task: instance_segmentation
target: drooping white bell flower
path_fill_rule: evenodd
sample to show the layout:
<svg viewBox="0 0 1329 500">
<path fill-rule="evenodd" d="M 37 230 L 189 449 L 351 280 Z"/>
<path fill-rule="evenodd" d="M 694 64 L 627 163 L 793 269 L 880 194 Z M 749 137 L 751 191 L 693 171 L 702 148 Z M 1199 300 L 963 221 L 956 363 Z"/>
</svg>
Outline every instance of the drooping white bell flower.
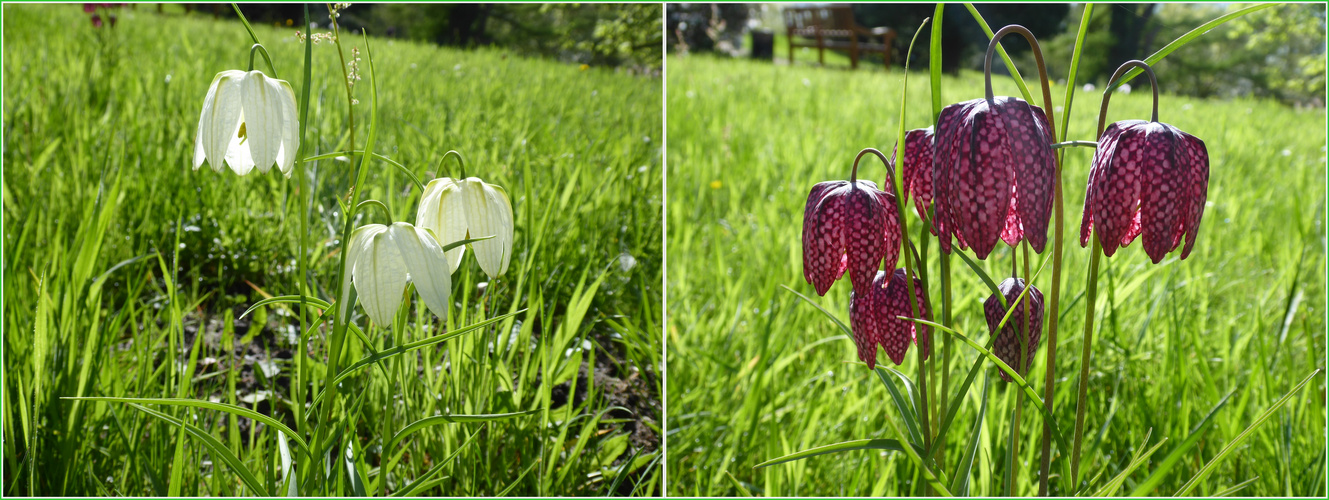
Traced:
<svg viewBox="0 0 1329 500">
<path fill-rule="evenodd" d="M 213 171 L 222 172 L 223 161 L 238 175 L 246 175 L 256 167 L 265 174 L 275 163 L 286 177 L 291 175 L 300 140 L 298 132 L 299 120 L 294 92 L 286 81 L 268 77 L 259 71 L 228 70 L 217 74 L 212 83 L 205 98 L 196 134 L 193 169 L 197 171 L 206 159 Z"/>
<path fill-rule="evenodd" d="M 504 273 L 508 267 L 512 253 L 514 222 L 512 207 L 506 192 L 501 187 L 486 183 L 474 176 L 461 180 L 446 178 L 434 179 L 426 185 L 417 213 L 417 226 L 432 231 L 442 244 L 471 239 L 493 236 L 493 238 L 470 244 L 481 268 L 489 277 L 494 278 Z M 454 272 L 458 267 L 464 254 L 464 246 L 446 251 L 449 271 Z"/>
<path fill-rule="evenodd" d="M 441 245 L 425 230 L 403 222 L 397 222 L 390 226 L 371 224 L 360 227 L 355 230 L 347 247 L 347 276 L 343 276 L 341 296 L 347 297 L 353 283 L 357 293 L 358 301 L 372 320 L 379 325 L 390 325 L 401 303 L 407 281 L 412 282 L 428 309 L 439 318 L 446 318 L 451 286 L 450 273 L 446 271 L 445 255 Z M 346 312 L 346 301 L 339 310 L 343 316 Z"/>
</svg>

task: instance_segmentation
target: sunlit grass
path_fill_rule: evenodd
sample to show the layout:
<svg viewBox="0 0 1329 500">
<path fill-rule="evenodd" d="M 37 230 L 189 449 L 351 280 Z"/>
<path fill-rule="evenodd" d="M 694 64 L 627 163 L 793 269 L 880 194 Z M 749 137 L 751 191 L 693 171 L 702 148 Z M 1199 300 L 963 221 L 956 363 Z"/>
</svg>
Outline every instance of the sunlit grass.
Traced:
<svg viewBox="0 0 1329 500">
<path fill-rule="evenodd" d="M 865 146 L 891 152 L 897 134 L 902 73 L 840 71 L 703 57 L 671 57 L 668 62 L 668 322 L 669 492 L 678 495 L 917 495 L 923 492 L 915 466 L 900 453 L 873 450 L 822 456 L 756 470 L 756 464 L 802 450 L 856 439 L 895 438 L 884 418 L 900 419 L 880 381 L 857 361 L 853 344 L 825 316 L 780 286 L 808 295 L 847 323 L 848 282 L 819 298 L 802 277 L 800 230 L 808 190 L 818 181 L 848 178 L 854 155 Z M 1277 399 L 1324 363 L 1325 190 L 1325 110 L 1296 110 L 1260 99 L 1204 100 L 1166 95 L 1169 83 L 1163 80 L 1160 119 L 1205 140 L 1212 160 L 1208 204 L 1193 255 L 1152 265 L 1137 242 L 1103 262 L 1085 438 L 1084 474 L 1101 486 L 1120 472 L 1151 430 L 1150 446 L 1168 438 L 1150 463 L 1136 470 L 1113 495 L 1133 491 L 1226 394 L 1233 394 L 1200 439 L 1149 494 L 1170 496 Z M 1325 380 L 1322 373 L 1241 445 L 1193 493 L 1208 496 L 1253 479 L 1238 495 L 1324 495 Z M 1091 150 L 1076 147 L 1066 152 L 1064 185 L 1067 223 L 1055 411 L 1062 432 L 1073 429 L 1087 252 L 1076 244 Z M 1001 495 L 1014 392 L 987 366 L 993 382 L 970 486 L 973 495 Z M 955 324 L 973 339 L 987 341 L 982 305 L 988 289 L 954 259 Z M 1036 494 L 1042 425 L 1025 404 L 1017 495 Z M 966 396 L 946 445 L 945 475 L 952 476 L 979 414 L 982 375 Z M 1092 140 L 1102 92 L 1077 89 L 1068 139 Z M 930 126 L 931 107 L 926 70 L 910 74 L 907 128 Z M 1135 93 L 1114 95 L 1108 120 L 1149 118 L 1150 94 L 1138 86 Z M 982 74 L 967 72 L 942 80 L 944 104 L 982 97 Z M 950 398 L 978 354 L 957 342 L 950 363 Z M 1003 244 L 983 263 L 992 277 L 1008 276 L 1013 253 Z M 1042 395 L 1046 349 L 1039 350 L 1028 378 Z M 858 175 L 882 184 L 887 173 L 871 161 Z M 1019 95 L 1009 77 L 993 77 L 997 95 Z M 931 296 L 938 297 L 936 245 L 930 250 Z M 918 363 L 911 353 L 900 370 L 914 377 Z M 1053 99 L 1060 107 L 1066 88 L 1053 86 Z M 910 207 L 914 240 L 919 226 Z M 1033 257 L 1035 270 L 1049 254 Z"/>
<path fill-rule="evenodd" d="M 161 421 L 122 403 L 62 401 L 66 396 L 177 397 L 241 404 L 294 426 L 290 397 L 296 328 L 292 305 L 274 306 L 241 318 L 240 313 L 265 296 L 293 293 L 298 222 L 296 183 L 273 172 L 245 176 L 190 170 L 195 129 L 205 91 L 217 71 L 246 68 L 251 41 L 239 23 L 177 13 L 159 16 L 144 6 L 121 9 L 116 29 L 94 30 L 78 6 L 4 6 L 4 493 L 10 495 L 251 495 L 223 461 Z M 466 154 L 467 174 L 507 187 L 516 216 L 515 254 L 508 274 L 490 283 L 469 255 L 453 279 L 451 324 L 458 327 L 517 310 L 524 312 L 479 332 L 398 359 L 400 386 L 388 386 L 388 364 L 371 366 L 343 383 L 337 435 L 352 436 L 354 466 L 370 490 L 402 491 L 435 466 L 443 465 L 413 495 L 591 495 L 660 493 L 659 335 L 661 263 L 660 80 L 525 58 L 499 50 L 462 51 L 374 38 L 373 53 L 379 89 L 379 121 L 375 151 L 407 166 L 422 179 L 458 174 L 456 163 L 437 164 L 445 150 Z M 307 165 L 312 195 L 310 250 L 318 296 L 332 299 L 340 240 L 337 197 L 347 193 L 350 163 L 333 159 Z M 232 450 L 270 491 L 278 491 L 281 463 L 275 430 L 216 410 L 159 406 L 150 407 L 203 429 Z M 315 46 L 306 152 L 311 156 L 345 149 L 346 100 L 334 48 L 326 43 Z M 394 221 L 414 222 L 419 194 L 407 176 L 382 162 L 374 162 L 362 197 L 384 201 Z M 396 445 L 396 466 L 381 474 L 383 437 L 411 422 L 437 414 L 492 414 L 532 410 L 537 414 L 484 424 L 458 423 L 426 427 Z M 303 49 L 291 28 L 256 27 L 281 77 L 299 89 Z M 418 304 L 403 317 L 407 342 L 438 334 L 443 326 Z M 369 109 L 368 77 L 356 89 L 357 147 L 363 147 Z M 327 343 L 320 331 L 310 344 L 311 372 L 321 382 Z M 331 463 L 334 495 L 355 492 L 344 463 Z M 369 355 L 369 346 L 353 338 L 342 366 Z M 366 331 L 375 351 L 389 347 L 387 328 Z M 357 224 L 388 222 L 382 214 L 369 210 Z M 184 447 L 184 467 L 172 467 L 178 437 Z M 343 33 L 343 45 L 365 47 L 361 37 Z"/>
</svg>

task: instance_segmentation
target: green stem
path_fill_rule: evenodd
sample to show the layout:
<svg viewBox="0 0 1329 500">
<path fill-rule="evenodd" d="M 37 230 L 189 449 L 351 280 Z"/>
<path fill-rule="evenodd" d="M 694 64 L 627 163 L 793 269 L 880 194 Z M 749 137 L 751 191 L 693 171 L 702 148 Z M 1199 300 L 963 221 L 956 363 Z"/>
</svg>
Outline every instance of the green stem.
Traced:
<svg viewBox="0 0 1329 500">
<path fill-rule="evenodd" d="M 1019 431 L 1021 422 L 1024 399 L 1024 393 L 1017 393 L 1017 399 L 1009 446 L 1010 453 L 1008 464 L 1009 469 L 1007 481 L 1007 496 L 1013 496 L 1017 494 L 1015 482 L 1018 477 L 1019 460 L 1018 456 L 1019 444 Z M 1014 368 L 1022 374 L 1028 373 L 1028 341 L 1032 338 L 1031 309 L 1030 300 L 1022 300 L 1023 314 L 1022 321 L 1017 321 L 1019 348 L 1018 366 Z M 1022 244 L 1023 251 L 1024 275 L 1025 287 L 1032 287 L 1032 276 L 1029 255 L 1028 242 Z M 1045 402 L 1050 408 L 1051 402 Z M 1015 257 L 1013 248 L 1012 257 Z"/>
<path fill-rule="evenodd" d="M 307 243 L 308 235 L 309 195 L 306 187 L 305 162 L 303 158 L 306 143 L 305 139 L 312 68 L 311 69 L 312 49 L 311 44 L 306 43 L 303 84 L 301 92 L 300 145 L 296 156 L 295 173 L 297 180 L 297 188 L 300 195 L 299 238 L 297 262 L 297 289 L 300 295 L 300 332 L 305 332 L 307 328 L 308 303 L 307 298 L 309 291 L 307 285 Z M 303 415 L 305 402 L 304 391 L 308 352 L 303 334 L 298 347 L 299 352 L 296 361 L 296 382 L 292 392 L 294 400 L 294 414 L 298 431 L 303 439 L 305 435 L 305 420 Z M 304 5 L 304 24 L 309 25 L 308 5 Z M 307 463 L 312 463 L 315 457 L 307 455 Z"/>
<path fill-rule="evenodd" d="M 254 56 L 257 51 L 262 51 L 264 58 L 270 66 L 274 78 L 279 78 L 279 77 L 268 52 L 265 47 L 258 43 L 254 43 L 251 47 L 248 69 L 249 71 L 253 71 L 254 65 Z"/>
<path fill-rule="evenodd" d="M 1097 148 L 1098 143 L 1094 141 L 1086 141 L 1074 140 L 1072 141 L 1065 141 L 1051 144 L 1051 149 L 1057 150 L 1072 147 L 1076 147 Z"/>
<path fill-rule="evenodd" d="M 953 328 L 952 313 L 951 271 L 950 264 L 951 254 L 944 252 L 939 253 L 942 292 L 942 319 L 943 325 Z M 942 363 L 941 398 L 941 411 L 938 415 L 947 415 L 949 408 L 949 398 L 950 363 L 953 340 L 943 335 Z M 938 446 L 938 462 L 944 464 L 945 458 L 944 439 Z"/>
<path fill-rule="evenodd" d="M 347 326 L 352 307 L 346 306 L 346 315 L 334 314 L 334 326 L 332 334 L 329 338 L 329 355 L 324 387 L 326 397 L 322 404 L 313 447 L 314 453 L 322 453 L 324 441 L 327 435 L 333 407 L 335 406 L 338 394 L 338 386 L 332 381 L 338 370 L 341 354 L 341 349 L 345 341 Z M 336 18 L 332 16 L 333 41 L 336 45 L 347 95 L 348 121 L 349 135 L 348 139 L 349 149 L 354 150 L 355 140 L 354 112 L 352 104 L 352 90 L 349 82 L 343 50 L 340 44 L 339 28 Z M 365 176 L 365 163 L 363 155 L 351 185 L 351 202 L 345 218 L 341 239 L 343 246 L 349 245 L 356 207 L 359 203 L 360 189 Z M 347 271 L 346 266 L 347 252 L 340 252 L 337 280 L 335 282 L 339 291 Z M 317 463 L 307 469 L 319 469 Z M 330 3 L 328 11 L 332 11 Z M 342 296 L 339 301 L 346 299 Z M 321 460 L 322 455 L 315 461 Z"/>
<path fill-rule="evenodd" d="M 388 225 L 392 224 L 392 216 L 391 212 L 386 205 L 379 201 L 374 199 L 371 199 L 360 202 L 357 206 L 353 213 L 357 213 L 366 206 L 377 206 L 384 214 L 388 220 Z"/>
<path fill-rule="evenodd" d="M 1091 238 L 1093 242 L 1088 272 L 1088 283 L 1085 296 L 1085 314 L 1077 405 L 1076 410 L 1076 422 L 1074 431 L 1071 464 L 1070 493 L 1074 493 L 1078 489 L 1080 457 L 1091 356 L 1092 338 L 1094 323 L 1094 311 L 1097 291 L 1098 271 L 1102 250 L 1096 230 Z"/>
<path fill-rule="evenodd" d="M 465 164 L 463 156 L 457 151 L 453 150 L 449 150 L 440 158 L 437 169 L 442 173 L 443 163 L 450 156 L 455 156 L 460 167 L 461 176 L 457 179 L 461 180 L 467 178 Z"/>
</svg>

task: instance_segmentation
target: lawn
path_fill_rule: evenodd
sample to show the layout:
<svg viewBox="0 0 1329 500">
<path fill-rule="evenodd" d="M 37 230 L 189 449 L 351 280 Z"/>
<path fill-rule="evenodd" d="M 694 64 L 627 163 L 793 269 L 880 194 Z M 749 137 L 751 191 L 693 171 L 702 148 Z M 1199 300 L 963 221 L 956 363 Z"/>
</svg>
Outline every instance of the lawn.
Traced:
<svg viewBox="0 0 1329 500">
<path fill-rule="evenodd" d="M 272 172 L 243 176 L 190 168 L 198 119 L 208 86 L 218 71 L 246 68 L 252 40 L 239 21 L 124 7 L 115 26 L 96 28 L 76 5 L 5 5 L 4 12 L 3 334 L 4 494 L 104 496 L 183 495 L 237 496 L 280 491 L 290 454 L 274 426 L 211 408 L 61 399 L 76 396 L 188 399 L 240 406 L 307 432 L 293 415 L 296 360 L 301 358 L 296 305 L 279 304 L 243 313 L 262 298 L 295 293 L 301 206 L 297 180 Z M 342 32 L 344 51 L 359 47 L 361 80 L 355 87 L 356 150 L 364 147 L 371 118 L 370 55 L 379 96 L 374 151 L 399 163 L 422 180 L 459 175 L 454 160 L 439 164 L 445 150 L 461 151 L 469 174 L 506 188 L 515 214 L 515 250 L 508 273 L 491 281 L 468 254 L 453 277 L 449 319 L 443 324 L 418 305 L 400 312 L 396 338 L 355 310 L 366 336 L 351 339 L 340 367 L 398 345 L 499 316 L 498 323 L 350 374 L 342 383 L 328 462 L 316 465 L 297 452 L 295 472 L 318 480 L 321 494 L 404 493 L 452 496 L 658 494 L 662 491 L 661 406 L 662 179 L 661 80 L 600 67 L 582 68 L 495 49 L 456 50 Z M 318 297 L 334 300 L 342 221 L 337 199 L 350 189 L 351 162 L 334 157 L 306 164 L 311 272 Z M 315 44 L 305 152 L 311 156 L 347 150 L 347 98 L 334 45 Z M 383 161 L 374 161 L 361 197 L 382 200 L 393 221 L 414 222 L 420 192 L 405 173 Z M 276 74 L 260 58 L 255 67 L 288 81 L 300 96 L 304 45 L 295 39 L 296 27 L 254 26 L 276 65 Z M 319 391 L 328 354 L 324 328 L 308 339 L 304 397 Z M 441 422 L 417 428 L 384 456 L 385 438 L 428 416 L 522 414 L 504 420 Z M 389 222 L 381 211 L 364 210 L 356 224 Z M 236 467 L 207 445 L 211 438 L 240 460 Z M 251 471 L 262 491 L 237 477 L 241 468 Z M 201 434 L 186 434 L 170 421 L 188 423 Z M 311 18 L 327 24 L 327 13 L 315 10 Z"/>
<path fill-rule="evenodd" d="M 848 179 L 854 156 L 864 147 L 891 153 L 899 127 L 903 71 L 845 71 L 698 56 L 668 58 L 668 264 L 667 323 L 668 491 L 671 495 L 900 496 L 924 494 L 917 467 L 902 453 L 884 450 L 843 452 L 757 469 L 754 465 L 799 451 L 859 439 L 897 439 L 886 419 L 902 430 L 907 424 L 878 377 L 857 360 L 854 344 L 828 317 L 784 287 L 806 296 L 848 325 L 848 276 L 821 298 L 802 276 L 801 225 L 808 192 L 816 182 Z M 1106 494 L 1172 495 L 1232 442 L 1241 439 L 1192 493 L 1320 497 L 1325 494 L 1325 379 L 1322 371 L 1244 439 L 1241 435 L 1274 403 L 1325 363 L 1325 207 L 1325 112 L 1246 98 L 1206 100 L 1170 95 L 1164 80 L 1158 118 L 1205 140 L 1211 160 L 1208 200 L 1195 251 L 1184 261 L 1174 254 L 1154 266 L 1137 242 L 1102 261 L 1081 475 L 1096 491 L 1126 469 L 1134 454 L 1162 443 L 1153 455 Z M 1064 154 L 1065 254 L 1053 415 L 1067 438 L 1074 425 L 1089 250 L 1076 245 L 1091 149 L 1071 148 Z M 968 493 L 978 496 L 1002 495 L 1015 392 L 989 363 L 962 397 L 954 428 L 943 440 L 941 474 L 955 477 L 961 453 L 977 432 Z M 981 344 L 989 338 L 981 306 L 989 289 L 957 259 L 952 259 L 955 327 Z M 1042 426 L 1038 412 L 1025 402 L 1014 495 L 1037 494 Z M 1092 140 L 1103 93 L 1077 87 L 1067 139 Z M 909 76 L 906 128 L 932 125 L 926 59 Z M 968 346 L 934 331 L 935 357 L 950 343 L 949 399 L 956 404 L 959 385 L 979 354 Z M 1141 83 L 1130 95 L 1114 94 L 1108 120 L 1148 119 L 1151 96 Z M 982 97 L 982 74 L 965 72 L 942 77 L 943 104 Z M 1013 251 L 1002 244 L 981 266 L 997 279 L 1008 275 Z M 1047 334 L 1026 378 L 1042 398 Z M 1070 493 L 1057 464 L 1069 461 L 1070 451 L 1054 445 L 1053 494 Z M 884 182 L 886 170 L 869 155 L 860 167 L 859 178 Z M 927 253 L 931 297 L 938 297 L 936 241 Z M 919 374 L 914 351 L 894 368 L 911 379 Z M 993 77 L 997 95 L 1020 95 L 1009 77 Z M 1051 89 L 1060 127 L 1065 84 Z M 912 237 L 918 242 L 919 218 L 908 209 Z M 1047 294 L 1051 276 L 1047 269 L 1035 283 Z M 1032 256 L 1037 270 L 1052 252 Z M 1188 57 L 1184 48 L 1168 58 Z"/>
</svg>

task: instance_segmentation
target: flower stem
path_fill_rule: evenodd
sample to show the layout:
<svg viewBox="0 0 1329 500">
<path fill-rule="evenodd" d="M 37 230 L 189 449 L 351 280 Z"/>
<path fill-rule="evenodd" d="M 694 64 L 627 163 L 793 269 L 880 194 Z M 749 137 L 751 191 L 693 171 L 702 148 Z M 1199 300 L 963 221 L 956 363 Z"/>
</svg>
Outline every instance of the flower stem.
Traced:
<svg viewBox="0 0 1329 500">
<path fill-rule="evenodd" d="M 324 386 L 325 396 L 320 409 L 320 416 L 312 450 L 321 454 L 324 439 L 327 434 L 332 413 L 338 394 L 338 386 L 332 382 L 339 371 L 338 366 L 341 355 L 341 349 L 345 341 L 347 325 L 352 308 L 348 304 L 345 308 L 346 314 L 334 314 L 334 325 L 332 333 L 328 340 L 328 360 Z M 352 105 L 352 93 L 350 82 L 346 77 L 347 68 L 342 48 L 340 44 L 339 29 L 335 16 L 332 16 L 333 41 L 336 44 L 347 95 L 349 137 L 347 150 L 354 150 L 355 140 L 354 111 Z M 361 190 L 359 181 L 364 180 L 364 163 L 363 158 L 351 180 L 351 202 L 345 218 L 341 239 L 343 246 L 348 245 Z M 337 279 L 336 283 L 339 291 L 341 281 L 346 279 L 347 252 L 343 250 L 340 254 Z M 348 297 L 338 297 L 339 303 Z M 306 469 L 310 470 L 318 468 L 314 466 Z M 329 3 L 329 11 L 333 10 Z"/>
<path fill-rule="evenodd" d="M 1078 147 L 1097 148 L 1098 143 L 1094 141 L 1082 141 L 1076 140 L 1074 141 L 1068 141 L 1051 144 L 1051 148 L 1055 150 L 1071 147 Z"/>
<path fill-rule="evenodd" d="M 949 328 L 953 328 L 952 313 L 952 301 L 950 267 L 951 254 L 944 252 L 939 252 L 942 294 L 942 324 Z M 938 415 L 946 416 L 949 409 L 948 393 L 950 374 L 949 363 L 951 356 L 953 340 L 946 336 L 941 336 L 944 342 L 941 358 L 941 410 Z M 945 464 L 945 455 L 944 442 L 938 443 L 937 462 Z"/>
<path fill-rule="evenodd" d="M 1073 494 L 1078 487 L 1079 481 L 1079 473 L 1080 457 L 1089 373 L 1090 366 L 1095 303 L 1096 299 L 1099 262 L 1102 252 L 1097 232 L 1090 238 L 1093 242 L 1087 280 L 1084 328 L 1076 413 L 1076 421 L 1072 447 L 1070 489 L 1067 493 Z"/>
<path fill-rule="evenodd" d="M 1017 398 L 1009 446 L 1007 486 L 1006 496 L 1014 496 L 1017 492 L 1015 482 L 1018 477 L 1019 459 L 1018 455 L 1019 443 L 1019 432 L 1022 415 L 1022 408 L 1024 401 L 1024 392 L 1017 392 Z M 1019 348 L 1018 364 L 1015 370 L 1023 375 L 1028 373 L 1028 343 L 1032 338 L 1032 332 L 1030 300 L 1020 300 L 1023 310 L 1023 321 L 1017 321 Z M 1028 242 L 1022 245 L 1023 250 L 1024 280 L 1026 288 L 1032 286 L 1032 275 L 1030 263 Z M 1015 252 L 1013 248 L 1012 256 L 1014 265 Z"/>
<path fill-rule="evenodd" d="M 296 361 L 296 382 L 292 390 L 294 417 L 301 437 L 305 436 L 304 391 L 308 352 L 304 334 L 307 330 L 308 309 L 307 298 L 309 291 L 307 284 L 307 250 L 309 203 L 310 197 L 306 187 L 305 163 L 304 159 L 305 135 L 308 113 L 308 104 L 310 95 L 312 47 L 307 43 L 305 49 L 304 69 L 299 127 L 300 133 L 300 146 L 296 156 L 295 173 L 299 195 L 299 239 L 297 261 L 297 290 L 300 295 L 300 339 Z M 304 5 L 304 20 L 306 27 L 309 22 L 308 5 Z M 314 456 L 308 456 L 308 464 L 313 462 Z"/>
<path fill-rule="evenodd" d="M 455 156 L 460 167 L 460 176 L 457 180 L 463 180 L 467 178 L 465 164 L 463 156 L 457 150 L 449 150 L 440 158 L 437 169 L 442 173 L 442 166 L 445 160 L 450 156 Z"/>
<path fill-rule="evenodd" d="M 253 71 L 255 54 L 258 51 L 262 51 L 264 58 L 268 63 L 274 78 L 280 78 L 277 73 L 277 71 L 273 65 L 269 54 L 265 47 L 259 43 L 255 43 L 251 47 L 249 59 L 248 71 Z"/>
</svg>

